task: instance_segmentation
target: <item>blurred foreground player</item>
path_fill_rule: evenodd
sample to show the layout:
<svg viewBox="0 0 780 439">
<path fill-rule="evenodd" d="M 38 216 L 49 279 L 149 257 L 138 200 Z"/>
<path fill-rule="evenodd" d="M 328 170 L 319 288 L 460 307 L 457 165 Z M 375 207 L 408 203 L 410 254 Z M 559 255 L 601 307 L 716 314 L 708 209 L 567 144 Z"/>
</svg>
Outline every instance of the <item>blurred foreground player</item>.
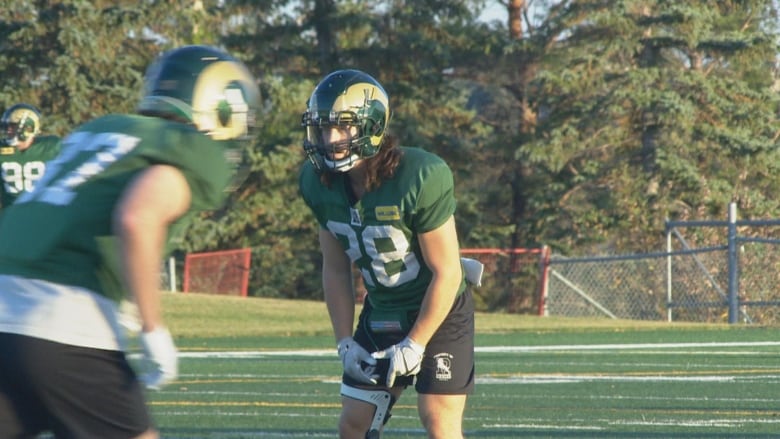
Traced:
<svg viewBox="0 0 780 439">
<path fill-rule="evenodd" d="M 159 266 L 170 242 L 179 237 L 195 213 L 221 207 L 234 174 L 232 159 L 250 136 L 260 101 L 256 81 L 243 64 L 219 49 L 203 46 L 184 46 L 163 54 L 147 69 L 144 93 L 135 114 L 105 116 L 82 125 L 63 140 L 63 149 L 31 193 L 24 194 L 0 216 L 0 438 L 29 438 L 48 430 L 57 438 L 158 438 L 146 405 L 142 384 L 154 389 L 175 379 L 178 373 L 177 350 L 161 316 L 159 292 Z M 139 382 L 124 355 L 124 333 L 118 321 L 118 304 L 126 295 L 137 303 L 142 326 L 141 341 L 150 369 Z"/>
</svg>

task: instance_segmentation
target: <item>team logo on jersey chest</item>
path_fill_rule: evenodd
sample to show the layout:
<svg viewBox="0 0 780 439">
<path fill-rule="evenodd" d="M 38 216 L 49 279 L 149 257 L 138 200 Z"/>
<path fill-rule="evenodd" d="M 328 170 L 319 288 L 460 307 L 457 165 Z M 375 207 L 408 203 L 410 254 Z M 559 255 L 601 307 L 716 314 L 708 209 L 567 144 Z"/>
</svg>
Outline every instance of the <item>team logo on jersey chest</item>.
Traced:
<svg viewBox="0 0 780 439">
<path fill-rule="evenodd" d="M 400 220 L 400 211 L 398 206 L 377 206 L 375 209 L 375 215 L 377 220 L 382 221 L 387 221 Z"/>
<path fill-rule="evenodd" d="M 357 209 L 351 208 L 350 209 L 350 222 L 352 226 L 361 226 L 362 224 L 360 213 Z"/>
<path fill-rule="evenodd" d="M 9 147 L 0 147 L 0 155 L 10 155 L 14 154 L 15 150 L 15 148 L 13 147 L 7 146 Z"/>
</svg>

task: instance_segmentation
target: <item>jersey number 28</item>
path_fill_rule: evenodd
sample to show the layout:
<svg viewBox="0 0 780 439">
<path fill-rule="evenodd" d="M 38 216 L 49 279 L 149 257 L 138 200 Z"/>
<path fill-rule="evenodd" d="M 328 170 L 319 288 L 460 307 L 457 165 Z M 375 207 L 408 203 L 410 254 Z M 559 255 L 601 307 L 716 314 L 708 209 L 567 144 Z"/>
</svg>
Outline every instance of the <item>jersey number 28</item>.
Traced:
<svg viewBox="0 0 780 439">
<path fill-rule="evenodd" d="M 373 284 L 372 277 L 385 287 L 394 287 L 416 279 L 420 269 L 420 264 L 415 254 L 409 251 L 410 243 L 402 231 L 391 225 L 367 226 L 358 232 L 348 224 L 329 220 L 326 227 L 334 234 L 343 236 L 347 239 L 348 245 L 346 252 L 350 259 L 355 263 L 364 253 L 371 261 L 370 266 L 373 277 L 365 269 L 361 269 L 364 280 L 369 284 Z M 376 243 L 380 240 L 388 240 L 392 243 L 393 251 L 379 251 Z M 399 266 L 402 261 L 402 269 L 389 274 L 387 267 L 392 266 Z"/>
</svg>

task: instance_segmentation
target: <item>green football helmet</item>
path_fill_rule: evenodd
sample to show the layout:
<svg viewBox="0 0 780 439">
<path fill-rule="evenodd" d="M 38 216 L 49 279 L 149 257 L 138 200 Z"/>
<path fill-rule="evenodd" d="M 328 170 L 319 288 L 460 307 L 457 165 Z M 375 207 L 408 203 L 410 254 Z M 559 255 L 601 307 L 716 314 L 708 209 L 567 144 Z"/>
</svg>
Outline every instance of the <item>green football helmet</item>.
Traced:
<svg viewBox="0 0 780 439">
<path fill-rule="evenodd" d="M 260 93 L 255 80 L 244 64 L 222 50 L 207 46 L 193 45 L 180 47 L 164 53 L 147 69 L 143 96 L 137 108 L 138 113 L 168 118 L 194 124 L 201 131 L 216 140 L 238 140 L 247 139 L 253 134 L 260 106 Z"/>
<path fill-rule="evenodd" d="M 30 104 L 20 103 L 12 106 L 3 113 L 0 123 L 4 134 L 4 140 L 10 146 L 16 146 L 20 143 L 28 140 L 37 135 L 40 131 L 40 122 L 41 116 L 39 110 Z"/>
<path fill-rule="evenodd" d="M 348 69 L 335 71 L 326 76 L 316 87 L 308 101 L 307 108 L 302 117 L 302 125 L 305 129 L 304 149 L 309 159 L 318 171 L 345 172 L 351 169 L 359 160 L 375 155 L 380 149 L 390 118 L 389 99 L 383 87 L 371 76 L 361 71 Z M 346 141 L 326 144 L 323 135 L 323 129 L 332 127 L 356 128 L 357 134 Z M 347 149 L 349 153 L 345 158 L 338 160 L 330 159 L 334 152 Z"/>
</svg>

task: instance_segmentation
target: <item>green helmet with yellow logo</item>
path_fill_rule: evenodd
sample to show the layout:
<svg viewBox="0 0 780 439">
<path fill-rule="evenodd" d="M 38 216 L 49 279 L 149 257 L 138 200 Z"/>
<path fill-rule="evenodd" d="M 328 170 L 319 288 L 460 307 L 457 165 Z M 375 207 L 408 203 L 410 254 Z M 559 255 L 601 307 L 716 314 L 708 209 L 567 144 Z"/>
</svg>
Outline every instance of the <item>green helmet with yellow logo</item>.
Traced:
<svg viewBox="0 0 780 439">
<path fill-rule="evenodd" d="M 5 143 L 10 146 L 15 146 L 30 139 L 39 134 L 41 126 L 41 118 L 40 111 L 35 107 L 31 105 L 23 103 L 19 103 L 10 107 L 4 112 L 0 121 L 0 126 L 4 134 Z"/>
<path fill-rule="evenodd" d="M 379 151 L 390 119 L 389 99 L 383 87 L 371 76 L 359 70 L 348 69 L 335 71 L 326 76 L 316 87 L 309 100 L 302 118 L 302 125 L 306 130 L 304 144 L 306 154 L 318 170 L 326 170 L 338 172 L 345 172 L 352 168 L 360 159 L 371 157 Z M 345 142 L 334 144 L 325 144 L 323 137 L 323 129 L 333 127 L 356 128 L 357 134 Z M 338 149 L 349 149 L 346 158 L 336 160 L 329 159 L 329 154 Z"/>
<path fill-rule="evenodd" d="M 260 104 L 260 93 L 255 80 L 244 64 L 222 50 L 210 46 L 193 45 L 180 47 L 163 53 L 146 71 L 143 97 L 137 107 L 138 113 L 173 119 L 194 124 L 198 129 L 216 140 L 235 140 L 250 137 L 255 126 Z"/>
</svg>

